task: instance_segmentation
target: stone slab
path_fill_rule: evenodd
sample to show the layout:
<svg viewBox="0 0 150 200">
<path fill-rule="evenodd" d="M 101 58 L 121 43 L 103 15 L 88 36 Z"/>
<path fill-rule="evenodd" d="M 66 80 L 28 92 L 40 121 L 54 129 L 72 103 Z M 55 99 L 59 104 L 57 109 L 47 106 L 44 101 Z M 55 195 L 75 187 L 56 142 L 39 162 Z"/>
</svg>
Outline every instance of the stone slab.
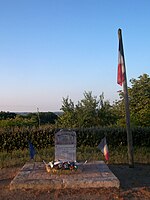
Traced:
<svg viewBox="0 0 150 200">
<path fill-rule="evenodd" d="M 102 188 L 102 187 L 106 188 L 113 187 L 118 188 L 120 187 L 120 183 L 118 179 L 110 170 L 106 164 L 102 161 L 97 161 L 88 163 L 85 164 L 79 163 L 79 167 L 77 171 L 57 171 L 57 173 L 49 173 L 46 171 L 44 163 L 34 162 L 36 163 L 26 163 L 16 176 L 11 182 L 10 185 L 10 189 L 38 189 L 42 190 L 53 189 L 61 189 L 70 188 L 74 189 L 85 188 Z"/>
</svg>

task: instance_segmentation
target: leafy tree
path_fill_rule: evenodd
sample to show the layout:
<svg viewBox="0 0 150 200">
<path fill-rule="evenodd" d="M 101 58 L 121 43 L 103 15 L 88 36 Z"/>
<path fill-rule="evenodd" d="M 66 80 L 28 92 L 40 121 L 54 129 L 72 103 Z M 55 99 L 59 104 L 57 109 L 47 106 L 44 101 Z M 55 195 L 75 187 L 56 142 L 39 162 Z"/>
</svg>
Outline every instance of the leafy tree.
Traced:
<svg viewBox="0 0 150 200">
<path fill-rule="evenodd" d="M 85 127 L 104 126 L 114 124 L 116 120 L 115 116 L 112 111 L 112 107 L 110 106 L 109 102 L 104 101 L 104 94 L 100 95 L 99 99 L 96 98 L 98 97 L 93 97 L 92 94 L 92 92 L 84 92 L 84 98 L 80 101 L 78 101 L 77 105 L 74 105 L 74 104 L 71 99 L 67 98 L 63 98 L 63 104 L 61 110 L 63 111 L 63 115 L 61 116 L 60 117 L 58 121 L 58 125 L 62 127 L 69 128 Z"/>
<path fill-rule="evenodd" d="M 55 113 L 51 112 L 40 112 L 39 115 L 41 125 L 46 124 L 55 124 L 55 119 L 56 121 L 58 117 Z"/>
<path fill-rule="evenodd" d="M 131 82 L 132 86 L 133 87 L 129 88 L 129 93 L 130 103 L 131 111 L 130 109 L 132 122 L 134 125 L 143 126 L 150 126 L 150 79 L 148 75 L 146 74 L 142 74 L 144 75 L 137 77 L 140 79 L 131 79 Z"/>
<path fill-rule="evenodd" d="M 66 127 L 68 128 L 72 128 L 74 127 L 75 119 L 76 121 L 75 112 L 75 108 L 74 104 L 71 99 L 70 100 L 68 96 L 66 99 L 64 97 L 62 102 L 62 106 L 61 111 L 62 109 L 63 113 L 59 118 L 58 117 L 57 124 L 60 126 L 64 128 Z"/>
<path fill-rule="evenodd" d="M 118 118 L 118 116 L 114 111 L 113 106 L 110 105 L 109 101 L 104 101 L 104 94 L 103 92 L 100 96 L 100 102 L 98 112 L 98 117 L 99 123 L 97 123 L 101 126 L 107 126 L 114 125 L 116 122 Z"/>
<path fill-rule="evenodd" d="M 130 111 L 131 125 L 134 126 L 150 126 L 150 79 L 148 75 L 146 74 L 144 74 L 140 76 L 139 75 L 138 79 L 132 79 L 130 80 L 131 84 L 131 87 L 128 88 L 129 101 Z M 123 92 L 121 91 L 119 92 L 120 98 L 120 99 L 116 104 L 114 107 L 114 112 L 117 111 L 119 117 L 118 124 L 121 125 L 125 125 L 125 109 L 123 97 Z"/>
<path fill-rule="evenodd" d="M 77 106 L 76 104 L 76 110 L 77 122 L 77 126 L 80 127 L 88 127 L 97 126 L 98 118 L 98 114 L 97 109 L 99 102 L 96 97 L 94 97 L 92 96 L 92 92 L 85 92 L 84 95 L 84 99 L 82 99 L 80 103 L 79 101 Z"/>
</svg>

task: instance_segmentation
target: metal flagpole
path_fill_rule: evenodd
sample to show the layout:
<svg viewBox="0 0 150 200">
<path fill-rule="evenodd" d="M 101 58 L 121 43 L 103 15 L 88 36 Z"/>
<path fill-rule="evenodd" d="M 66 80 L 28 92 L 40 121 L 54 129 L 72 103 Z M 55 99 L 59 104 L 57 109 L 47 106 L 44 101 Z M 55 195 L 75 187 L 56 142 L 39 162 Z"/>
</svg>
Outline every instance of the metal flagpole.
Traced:
<svg viewBox="0 0 150 200">
<path fill-rule="evenodd" d="M 132 168 L 134 167 L 133 150 L 132 133 L 130 127 L 130 117 L 129 104 L 128 95 L 127 82 L 126 71 L 125 62 L 123 46 L 122 38 L 122 34 L 121 29 L 118 29 L 118 33 L 119 43 L 121 50 L 122 57 L 123 59 L 123 63 L 122 63 L 124 68 L 123 71 L 123 78 L 122 82 L 123 84 L 124 100 L 125 104 L 126 120 L 126 125 L 127 137 L 128 153 L 128 157 L 129 167 Z"/>
</svg>

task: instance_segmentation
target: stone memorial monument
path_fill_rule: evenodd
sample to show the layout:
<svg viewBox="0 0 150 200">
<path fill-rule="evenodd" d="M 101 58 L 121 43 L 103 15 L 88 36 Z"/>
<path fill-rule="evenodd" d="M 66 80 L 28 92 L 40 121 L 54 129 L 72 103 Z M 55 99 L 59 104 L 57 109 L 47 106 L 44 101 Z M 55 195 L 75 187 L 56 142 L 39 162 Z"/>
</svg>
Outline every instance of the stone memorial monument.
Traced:
<svg viewBox="0 0 150 200">
<path fill-rule="evenodd" d="M 120 183 L 117 177 L 111 172 L 106 164 L 102 161 L 95 161 L 86 163 L 86 167 L 81 170 L 77 170 L 74 174 L 72 168 L 68 176 L 66 172 L 63 175 L 63 171 L 61 169 L 61 176 L 55 173 L 50 176 L 45 170 L 45 163 L 39 162 L 26 163 L 10 184 L 10 190 L 17 189 L 36 189 L 45 190 L 71 188 L 71 189 L 92 188 L 102 188 L 107 187 L 105 188 L 113 187 L 120 188 Z M 76 132 L 67 130 L 68 131 L 62 130 L 55 134 L 55 157 L 56 169 L 59 164 L 63 163 L 62 169 L 70 169 L 72 166 L 71 162 L 72 163 L 76 161 Z M 83 164 L 79 165 L 80 169 L 83 167 Z M 49 163 L 54 164 L 53 161 Z M 68 162 L 70 165 L 67 166 Z"/>
<path fill-rule="evenodd" d="M 55 133 L 55 161 L 57 161 L 59 160 L 63 162 L 68 161 L 72 162 L 76 162 L 76 132 L 67 130 L 68 131 L 62 130 L 58 131 L 60 132 Z"/>
</svg>

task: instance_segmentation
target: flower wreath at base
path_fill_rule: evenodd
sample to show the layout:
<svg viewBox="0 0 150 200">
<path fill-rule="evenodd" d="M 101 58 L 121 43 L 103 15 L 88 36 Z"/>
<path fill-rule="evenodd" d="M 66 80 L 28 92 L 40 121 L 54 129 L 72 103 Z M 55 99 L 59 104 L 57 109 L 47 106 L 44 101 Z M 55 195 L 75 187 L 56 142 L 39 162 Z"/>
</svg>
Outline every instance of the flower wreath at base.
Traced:
<svg viewBox="0 0 150 200">
<path fill-rule="evenodd" d="M 52 161 L 47 164 L 46 165 L 46 169 L 49 173 L 51 170 L 51 169 L 56 170 L 77 170 L 78 168 L 77 164 L 75 163 L 77 162 L 63 161 Z"/>
</svg>

